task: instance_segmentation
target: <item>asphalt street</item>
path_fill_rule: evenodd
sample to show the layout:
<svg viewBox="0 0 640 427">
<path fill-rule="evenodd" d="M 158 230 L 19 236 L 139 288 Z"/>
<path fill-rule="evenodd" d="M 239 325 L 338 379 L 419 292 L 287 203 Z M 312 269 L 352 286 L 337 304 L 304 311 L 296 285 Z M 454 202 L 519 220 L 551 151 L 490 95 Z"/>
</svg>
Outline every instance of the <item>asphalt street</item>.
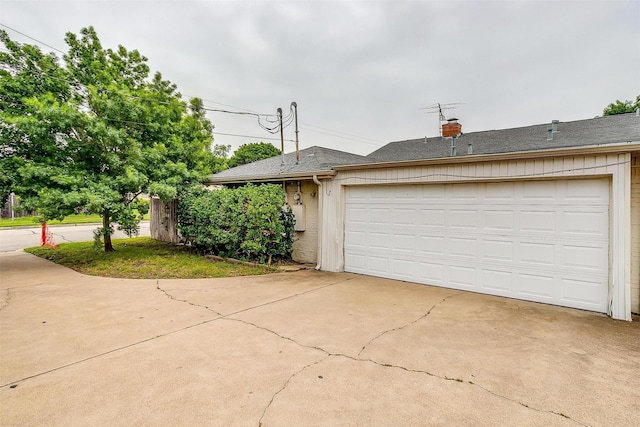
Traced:
<svg viewBox="0 0 640 427">
<path fill-rule="evenodd" d="M 9 252 L 40 245 L 41 230 L 38 226 L 33 228 L 0 228 L 0 252 Z M 90 241 L 93 239 L 93 231 L 100 225 L 96 224 L 87 224 L 83 225 L 74 225 L 54 226 L 50 227 L 55 243 L 60 244 L 60 243 Z M 150 236 L 149 222 L 145 221 L 140 224 L 140 236 Z M 122 231 L 116 231 L 112 238 L 123 238 L 127 237 Z"/>
</svg>

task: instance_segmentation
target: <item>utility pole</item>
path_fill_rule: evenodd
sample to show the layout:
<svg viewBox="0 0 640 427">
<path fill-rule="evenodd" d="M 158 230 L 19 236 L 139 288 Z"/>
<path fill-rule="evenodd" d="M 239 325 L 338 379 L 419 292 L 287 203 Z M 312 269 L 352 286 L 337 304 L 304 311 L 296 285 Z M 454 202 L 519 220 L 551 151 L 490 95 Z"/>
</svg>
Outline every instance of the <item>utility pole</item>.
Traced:
<svg viewBox="0 0 640 427">
<path fill-rule="evenodd" d="M 295 136 L 296 158 L 296 164 L 300 163 L 299 162 L 299 147 L 298 132 L 299 134 L 298 125 L 297 104 L 296 102 L 292 102 L 291 105 L 293 108 L 294 115 L 295 121 Z"/>
<path fill-rule="evenodd" d="M 281 151 L 282 159 L 281 163 L 283 166 L 285 162 L 284 159 L 284 145 L 283 128 L 283 124 L 282 109 L 278 107 L 277 111 L 279 120 L 280 127 L 281 147 Z"/>
</svg>

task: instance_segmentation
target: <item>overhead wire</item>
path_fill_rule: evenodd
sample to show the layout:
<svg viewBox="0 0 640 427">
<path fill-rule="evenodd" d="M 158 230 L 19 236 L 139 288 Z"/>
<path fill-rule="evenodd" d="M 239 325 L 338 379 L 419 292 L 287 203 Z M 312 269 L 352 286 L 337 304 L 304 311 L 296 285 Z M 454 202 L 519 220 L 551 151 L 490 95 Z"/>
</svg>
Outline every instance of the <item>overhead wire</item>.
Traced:
<svg viewBox="0 0 640 427">
<path fill-rule="evenodd" d="M 32 37 L 7 25 L 0 22 L 0 26 L 4 27 L 12 31 L 30 39 L 40 44 L 48 47 L 55 50 L 60 53 L 65 54 L 65 52 L 39 40 Z"/>
<path fill-rule="evenodd" d="M 272 134 L 277 134 L 280 130 L 280 118 L 275 114 L 258 113 L 251 110 L 226 104 L 200 98 L 203 102 L 203 110 L 210 112 L 235 115 L 242 115 L 253 116 L 257 118 L 258 124 L 262 129 Z M 299 127 L 302 129 L 313 132 L 319 133 L 338 138 L 350 140 L 371 145 L 379 146 L 385 142 L 373 139 L 326 128 L 305 123 L 300 123 L 308 127 Z M 34 41 L 64 54 L 65 52 L 13 28 L 6 25 L 0 22 L 0 25 Z M 282 127 L 283 129 L 291 125 L 295 118 L 292 106 L 290 106 L 287 116 L 282 117 Z M 139 99 L 166 105 L 179 105 L 179 104 L 131 95 L 126 95 L 133 99 Z M 217 104 L 244 111 L 234 111 L 204 106 L 205 101 L 210 103 Z M 53 79 L 66 82 L 74 85 L 76 83 L 50 74 L 42 70 L 38 70 L 43 74 Z M 275 124 L 275 126 L 270 126 L 263 123 L 264 122 Z M 328 132 L 308 128 L 309 127 L 321 129 Z M 231 134 L 228 136 L 237 136 Z M 215 132 L 219 134 L 223 133 Z"/>
</svg>

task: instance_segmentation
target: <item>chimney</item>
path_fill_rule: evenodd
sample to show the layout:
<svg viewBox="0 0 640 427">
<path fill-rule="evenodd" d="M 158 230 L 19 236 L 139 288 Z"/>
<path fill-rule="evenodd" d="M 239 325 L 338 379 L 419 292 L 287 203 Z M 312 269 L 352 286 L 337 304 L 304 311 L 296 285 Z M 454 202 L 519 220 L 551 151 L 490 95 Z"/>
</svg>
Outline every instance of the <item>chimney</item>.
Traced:
<svg viewBox="0 0 640 427">
<path fill-rule="evenodd" d="M 547 139 L 548 141 L 553 140 L 553 130 L 554 129 L 550 128 L 549 127 L 547 135 Z"/>
<path fill-rule="evenodd" d="M 461 134 L 461 124 L 457 123 L 458 118 L 447 119 L 448 123 L 442 124 L 442 137 L 446 138 L 456 136 Z"/>
<path fill-rule="evenodd" d="M 474 154 L 473 153 L 473 147 L 472 143 L 469 143 L 468 146 L 467 154 L 470 155 Z"/>
<path fill-rule="evenodd" d="M 559 120 L 552 120 L 551 129 L 553 133 L 554 133 L 558 132 L 558 128 Z"/>
</svg>

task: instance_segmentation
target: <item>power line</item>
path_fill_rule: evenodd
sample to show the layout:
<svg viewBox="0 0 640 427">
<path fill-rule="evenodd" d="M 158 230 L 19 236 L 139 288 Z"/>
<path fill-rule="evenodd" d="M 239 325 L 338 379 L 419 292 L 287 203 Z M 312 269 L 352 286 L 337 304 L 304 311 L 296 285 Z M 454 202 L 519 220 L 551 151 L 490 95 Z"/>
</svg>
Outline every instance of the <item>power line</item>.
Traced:
<svg viewBox="0 0 640 427">
<path fill-rule="evenodd" d="M 370 138 L 348 133 L 330 129 L 305 123 L 300 124 L 320 129 L 338 134 L 346 135 L 360 139 L 368 140 L 373 142 L 380 143 L 384 143 L 384 142 Z M 309 130 L 314 131 L 311 129 L 306 129 Z"/>
<path fill-rule="evenodd" d="M 243 111 L 234 111 L 203 106 L 203 110 L 213 112 L 236 115 L 244 115 L 253 116 L 258 119 L 258 125 L 269 133 L 274 134 L 278 132 L 280 128 L 279 118 L 273 114 L 258 113 L 251 110 L 226 104 L 200 98 L 204 103 L 204 101 L 237 109 Z M 318 130 L 300 127 L 308 131 L 319 133 L 338 138 L 350 140 L 375 146 L 379 146 L 385 143 L 373 139 L 313 125 L 306 123 L 301 123 L 304 125 L 327 131 L 332 133 L 323 132 Z M 0 25 L 34 41 L 64 54 L 64 52 L 48 44 L 4 24 L 0 23 Z M 166 105 L 173 105 L 180 106 L 180 104 L 173 102 L 168 102 L 157 100 L 151 98 L 137 97 L 133 95 L 124 95 L 134 99 L 139 99 Z M 287 127 L 293 122 L 294 117 L 291 105 L 288 116 L 282 118 L 283 128 Z M 73 84 L 75 83 L 47 73 L 42 70 L 38 70 L 43 74 L 51 78 Z M 275 126 L 270 126 L 264 125 L 261 121 L 262 118 L 268 122 L 276 124 Z M 262 138 L 265 139 L 278 139 L 276 138 Z M 227 136 L 237 136 L 231 134 Z"/>
<path fill-rule="evenodd" d="M 216 133 L 218 135 L 230 136 L 235 137 L 239 137 L 256 139 L 267 140 L 275 140 L 280 141 L 280 138 L 267 137 L 257 136 L 245 135 L 226 133 L 219 132 L 213 131 L 215 137 Z M 286 139 L 284 141 L 290 142 L 294 142 L 296 141 L 290 139 Z"/>
<path fill-rule="evenodd" d="M 313 132 L 319 133 L 338 138 L 350 140 L 370 145 L 374 146 L 379 147 L 385 143 L 382 142 L 376 143 L 363 140 L 361 140 L 344 136 L 333 134 L 326 132 L 316 130 L 303 127 L 300 128 L 302 129 Z"/>
<path fill-rule="evenodd" d="M 65 52 L 50 45 L 32 37 L 24 33 L 6 25 L 0 22 L 0 26 L 2 26 L 21 35 L 30 39 L 42 45 L 46 46 L 59 52 L 63 54 L 65 54 Z"/>
</svg>

